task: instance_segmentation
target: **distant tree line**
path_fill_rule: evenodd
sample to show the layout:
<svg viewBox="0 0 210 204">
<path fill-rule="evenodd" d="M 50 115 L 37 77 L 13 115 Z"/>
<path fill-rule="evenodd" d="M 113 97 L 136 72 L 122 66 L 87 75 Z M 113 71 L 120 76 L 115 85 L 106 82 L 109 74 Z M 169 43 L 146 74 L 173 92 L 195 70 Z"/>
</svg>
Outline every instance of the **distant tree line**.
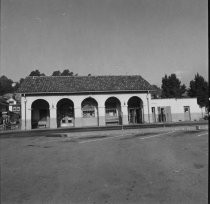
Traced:
<svg viewBox="0 0 210 204">
<path fill-rule="evenodd" d="M 153 94 L 154 98 L 176 98 L 191 97 L 195 97 L 197 98 L 197 102 L 200 107 L 204 107 L 209 108 L 209 85 L 207 81 L 200 75 L 197 73 L 194 78 L 194 79 L 190 81 L 189 88 L 187 89 L 185 85 L 186 84 L 181 84 L 181 81 L 177 78 L 176 74 L 172 74 L 168 76 L 166 74 L 162 79 L 162 84 L 160 89 L 157 85 L 153 85 L 154 90 Z M 11 79 L 9 79 L 4 75 L 0 77 L 0 95 L 3 95 L 7 93 L 12 93 L 16 91 L 24 80 L 22 77 L 18 82 L 14 83 Z M 62 72 L 58 70 L 54 71 L 51 75 L 52 76 L 78 76 L 77 72 L 76 74 L 69 70 L 70 69 L 66 69 L 62 71 Z M 36 69 L 29 74 L 29 76 L 46 76 L 45 74 Z M 89 77 L 92 74 L 88 74 Z"/>
</svg>

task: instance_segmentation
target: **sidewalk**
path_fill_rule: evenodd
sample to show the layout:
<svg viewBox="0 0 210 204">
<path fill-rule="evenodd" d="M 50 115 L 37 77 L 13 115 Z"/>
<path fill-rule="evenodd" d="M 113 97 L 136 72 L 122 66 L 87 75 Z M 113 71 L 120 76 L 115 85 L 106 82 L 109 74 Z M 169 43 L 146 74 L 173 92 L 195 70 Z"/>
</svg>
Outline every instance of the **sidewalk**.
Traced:
<svg viewBox="0 0 210 204">
<path fill-rule="evenodd" d="M 130 125 L 120 126 L 122 125 L 114 126 L 90 127 L 84 127 L 76 128 L 78 127 L 72 128 L 59 128 L 53 129 L 45 128 L 41 129 L 25 130 L 13 130 L 0 132 L 0 137 L 21 136 L 25 137 L 32 136 L 40 136 L 48 134 L 60 134 L 62 133 L 66 135 L 67 134 L 72 134 L 76 135 L 76 133 L 80 133 L 80 135 L 87 134 L 95 132 L 94 134 L 98 134 L 98 132 L 107 132 L 108 135 L 110 130 L 111 131 L 118 131 L 123 129 L 124 132 L 135 131 L 146 131 L 144 132 L 151 131 L 159 131 L 163 129 L 163 130 L 180 129 L 196 129 L 196 127 L 204 128 L 208 129 L 208 121 L 202 121 L 194 122 L 189 122 L 169 123 L 159 123 L 134 125 Z"/>
</svg>

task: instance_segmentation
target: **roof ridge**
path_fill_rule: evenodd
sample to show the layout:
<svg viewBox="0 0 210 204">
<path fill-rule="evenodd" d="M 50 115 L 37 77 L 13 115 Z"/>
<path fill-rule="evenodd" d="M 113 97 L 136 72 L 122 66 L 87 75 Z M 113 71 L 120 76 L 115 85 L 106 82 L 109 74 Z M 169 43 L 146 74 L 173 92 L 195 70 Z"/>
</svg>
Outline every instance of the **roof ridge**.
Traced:
<svg viewBox="0 0 210 204">
<path fill-rule="evenodd" d="M 41 78 L 39 77 L 44 78 L 59 77 L 111 77 L 109 76 L 113 77 L 111 76 L 116 77 L 127 77 L 125 76 L 129 77 L 134 76 L 138 76 L 143 77 L 140 75 L 135 74 L 137 75 L 93 75 L 89 76 L 85 75 L 69 76 L 28 76 L 26 77 L 33 78 Z"/>
</svg>

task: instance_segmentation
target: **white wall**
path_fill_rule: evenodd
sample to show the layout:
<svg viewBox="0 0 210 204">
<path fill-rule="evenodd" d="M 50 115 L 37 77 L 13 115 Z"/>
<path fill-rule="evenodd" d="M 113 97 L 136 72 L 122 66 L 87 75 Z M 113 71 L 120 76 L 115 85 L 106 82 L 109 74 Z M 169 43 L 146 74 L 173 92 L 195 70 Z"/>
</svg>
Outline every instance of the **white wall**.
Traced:
<svg viewBox="0 0 210 204">
<path fill-rule="evenodd" d="M 110 97 L 115 97 L 119 99 L 121 103 L 121 106 L 123 114 L 123 122 L 124 124 L 128 124 L 128 118 L 127 103 L 129 99 L 133 96 L 135 96 L 139 97 L 143 101 L 144 117 L 145 122 L 148 122 L 148 107 L 147 96 L 150 105 L 151 95 L 146 93 L 111 93 L 109 94 L 93 94 L 87 95 L 89 94 L 77 95 L 71 95 L 49 96 L 29 96 L 23 97 L 21 98 L 22 122 L 22 129 L 31 129 L 31 107 L 33 102 L 38 99 L 42 99 L 46 100 L 49 104 L 50 110 L 50 126 L 51 128 L 55 128 L 57 127 L 56 122 L 56 107 L 59 100 L 66 98 L 72 100 L 74 104 L 75 114 L 75 119 L 80 118 L 82 117 L 82 113 L 81 106 L 82 101 L 87 98 L 90 97 L 94 98 L 97 102 L 98 103 L 99 115 L 99 125 L 105 125 L 102 118 L 104 117 L 105 119 L 105 101 Z M 75 125 L 79 127 L 79 122 Z M 26 98 L 26 102 L 25 104 L 25 100 Z M 26 113 L 26 117 L 25 119 L 25 115 Z M 26 126 L 25 128 L 25 124 L 26 122 Z M 26 105 L 26 110 L 25 108 Z"/>
<path fill-rule="evenodd" d="M 205 107 L 201 109 L 197 103 L 197 99 L 195 98 L 186 98 L 178 99 L 172 98 L 170 99 L 152 99 L 151 102 L 151 107 L 155 107 L 156 112 L 156 116 L 158 114 L 157 107 L 170 106 L 171 108 L 172 117 L 172 121 L 178 121 L 183 120 L 184 116 L 184 106 L 189 106 L 190 108 L 191 120 L 200 120 L 198 119 L 202 118 L 202 113 L 206 112 L 205 111 Z"/>
</svg>

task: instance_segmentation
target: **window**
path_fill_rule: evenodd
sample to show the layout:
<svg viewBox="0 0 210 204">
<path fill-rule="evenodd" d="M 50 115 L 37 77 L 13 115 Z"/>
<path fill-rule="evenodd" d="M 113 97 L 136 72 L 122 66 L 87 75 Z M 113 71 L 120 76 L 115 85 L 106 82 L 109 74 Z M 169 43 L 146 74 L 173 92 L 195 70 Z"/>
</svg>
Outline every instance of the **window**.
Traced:
<svg viewBox="0 0 210 204">
<path fill-rule="evenodd" d="M 189 106 L 184 106 L 184 112 L 189 112 Z"/>
<path fill-rule="evenodd" d="M 20 111 L 20 107 L 16 107 L 16 111 Z"/>
<path fill-rule="evenodd" d="M 13 107 L 13 111 L 16 111 L 16 107 Z"/>
</svg>

